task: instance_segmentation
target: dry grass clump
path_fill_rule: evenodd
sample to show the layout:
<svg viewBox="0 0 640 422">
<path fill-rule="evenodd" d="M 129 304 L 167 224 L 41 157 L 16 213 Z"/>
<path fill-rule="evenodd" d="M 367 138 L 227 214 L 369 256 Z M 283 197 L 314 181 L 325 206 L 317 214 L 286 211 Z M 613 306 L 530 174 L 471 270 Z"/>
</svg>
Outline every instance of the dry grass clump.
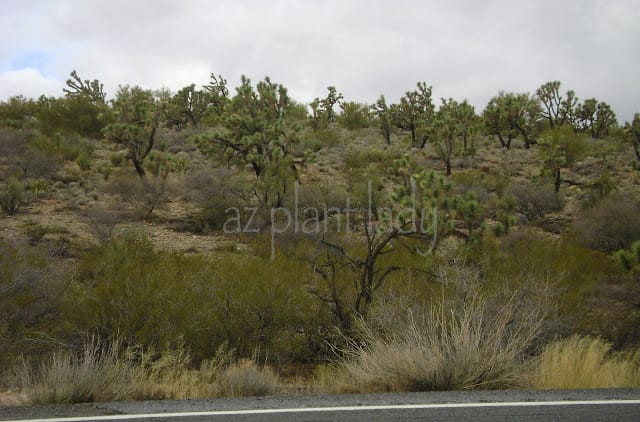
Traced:
<svg viewBox="0 0 640 422">
<path fill-rule="evenodd" d="M 215 357 L 202 363 L 200 369 L 191 369 L 190 356 L 184 349 L 179 348 L 158 354 L 151 351 L 142 356 L 128 349 L 119 354 L 117 345 L 108 349 L 101 349 L 97 342 L 91 342 L 83 348 L 82 354 L 78 356 L 68 350 L 54 352 L 38 364 L 32 364 L 26 360 L 21 360 L 14 368 L 10 384 L 19 388 L 32 404 L 73 403 L 120 400 L 189 399 L 221 397 L 257 396 L 273 394 L 279 386 L 278 376 L 269 368 L 258 366 L 254 361 L 246 360 L 233 362 L 233 352 L 222 346 Z"/>
<path fill-rule="evenodd" d="M 516 318 L 517 307 L 515 303 L 510 303 L 496 311 L 491 311 L 485 300 L 476 297 L 461 307 L 459 311 L 449 310 L 442 306 L 433 308 L 419 319 L 411 317 L 403 328 L 380 334 L 369 328 L 364 328 L 362 342 L 355 345 L 348 355 L 347 359 L 338 366 L 338 375 L 335 388 L 340 391 L 364 392 L 385 391 L 459 390 L 487 388 L 503 388 L 516 385 L 521 382 L 521 375 L 528 359 L 528 351 L 534 344 L 540 333 L 542 317 L 534 312 L 522 318 Z"/>
<path fill-rule="evenodd" d="M 216 378 L 217 395 L 227 397 L 267 396 L 273 393 L 276 389 L 278 385 L 278 377 L 269 367 L 259 367 L 254 361 L 245 359 L 237 363 L 222 370 Z"/>
<path fill-rule="evenodd" d="M 199 369 L 190 369 L 190 356 L 183 350 L 179 348 L 175 350 L 163 353 L 149 365 L 143 378 L 139 380 L 133 396 L 136 400 L 153 399 L 176 399 L 180 400 L 219 397 L 230 397 L 263 396 L 273 394 L 279 387 L 279 380 L 275 373 L 268 367 L 261 367 L 251 360 L 234 361 L 233 352 L 224 346 L 219 347 L 214 357 L 202 362 Z"/>
<path fill-rule="evenodd" d="M 119 400 L 126 399 L 133 391 L 134 385 L 131 381 L 138 378 L 140 374 L 139 369 L 127 362 L 119 359 L 114 347 L 107 350 L 101 348 L 97 342 L 91 342 L 84 346 L 80 357 L 68 350 L 55 351 L 47 358 L 37 364 L 33 364 L 22 358 L 13 368 L 12 384 L 20 387 L 22 391 L 33 404 L 58 403 L 72 403 L 108 400 Z"/>
<path fill-rule="evenodd" d="M 552 343 L 546 346 L 539 358 L 536 366 L 530 377 L 532 387 L 540 389 L 574 389 L 597 388 L 621 388 L 640 387 L 640 349 L 633 353 L 625 353 L 615 354 L 611 352 L 611 345 L 598 338 L 574 336 Z"/>
</svg>

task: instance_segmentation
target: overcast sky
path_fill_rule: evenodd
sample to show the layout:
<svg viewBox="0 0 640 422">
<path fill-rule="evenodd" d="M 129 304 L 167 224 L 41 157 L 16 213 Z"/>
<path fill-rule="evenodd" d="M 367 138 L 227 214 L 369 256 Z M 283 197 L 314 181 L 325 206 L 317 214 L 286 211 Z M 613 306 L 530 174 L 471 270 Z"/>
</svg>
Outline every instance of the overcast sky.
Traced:
<svg viewBox="0 0 640 422">
<path fill-rule="evenodd" d="M 271 0 L 267 1 L 209 0 L 123 0 L 1 0 L 0 7 L 0 99 L 19 94 L 34 98 L 42 94 L 60 96 L 66 79 L 73 68 L 84 78 L 102 80 L 108 94 L 113 94 L 121 84 L 138 84 L 151 89 L 166 87 L 175 90 L 190 83 L 205 84 L 211 72 L 223 75 L 234 88 L 243 73 L 255 81 L 267 75 L 286 86 L 293 98 L 304 103 L 325 95 L 327 85 L 335 85 L 347 100 L 372 103 L 381 93 L 394 102 L 420 80 L 432 85 L 435 97 L 468 98 L 479 113 L 497 91 L 532 92 L 545 81 L 560 79 L 563 89 L 573 89 L 581 100 L 592 96 L 611 104 L 621 120 L 630 120 L 640 109 L 640 1 L 563 1 L 429 1 Z"/>
</svg>

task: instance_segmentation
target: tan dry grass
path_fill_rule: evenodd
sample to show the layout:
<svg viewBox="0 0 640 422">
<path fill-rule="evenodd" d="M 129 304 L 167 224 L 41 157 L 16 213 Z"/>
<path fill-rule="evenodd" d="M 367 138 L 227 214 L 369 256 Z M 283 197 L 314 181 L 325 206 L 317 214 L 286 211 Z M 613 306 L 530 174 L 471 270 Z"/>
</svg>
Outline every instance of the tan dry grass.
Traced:
<svg viewBox="0 0 640 422">
<path fill-rule="evenodd" d="M 363 342 L 354 346 L 346 360 L 338 365 L 335 390 L 354 392 L 444 390 L 462 390 L 486 388 L 504 388 L 519 384 L 527 360 L 526 353 L 536 340 L 541 330 L 541 316 L 536 314 L 529 315 L 519 323 L 513 323 L 517 305 L 511 302 L 494 314 L 490 314 L 485 301 L 477 297 L 466 304 L 459 313 L 441 308 L 434 308 L 419 320 L 412 318 L 403 329 L 381 335 L 368 328 L 363 331 Z"/>
<path fill-rule="evenodd" d="M 273 394 L 279 387 L 279 379 L 270 368 L 258 366 L 253 360 L 232 361 L 233 353 L 222 346 L 214 358 L 203 362 L 199 369 L 190 369 L 190 357 L 183 349 L 171 350 L 158 354 L 147 352 L 148 357 L 137 355 L 130 350 L 119 353 L 117 343 L 107 350 L 101 349 L 95 341 L 83 347 L 82 355 L 78 356 L 67 350 L 54 352 L 47 359 L 35 364 L 22 359 L 15 367 L 9 384 L 19 387 L 27 401 L 36 404 L 65 403 L 124 400 L 175 399 L 180 400 L 219 397 L 257 396 Z"/>
<path fill-rule="evenodd" d="M 72 403 L 111 400 L 122 400 L 130 396 L 134 387 L 132 380 L 137 379 L 141 374 L 140 370 L 129 362 L 118 359 L 116 352 L 117 348 L 117 343 L 111 349 L 103 349 L 93 340 L 83 348 L 81 356 L 77 356 L 69 350 L 55 351 L 46 359 L 38 363 L 33 363 L 23 359 L 17 362 L 13 369 L 12 384 L 20 387 L 30 402 L 36 404 L 59 403 Z"/>
<path fill-rule="evenodd" d="M 611 345 L 597 338 L 575 336 L 555 342 L 546 346 L 538 361 L 535 369 L 530 376 L 532 387 L 540 389 L 568 389 L 640 387 L 640 349 L 633 353 L 625 353 L 615 354 L 611 352 Z"/>
</svg>

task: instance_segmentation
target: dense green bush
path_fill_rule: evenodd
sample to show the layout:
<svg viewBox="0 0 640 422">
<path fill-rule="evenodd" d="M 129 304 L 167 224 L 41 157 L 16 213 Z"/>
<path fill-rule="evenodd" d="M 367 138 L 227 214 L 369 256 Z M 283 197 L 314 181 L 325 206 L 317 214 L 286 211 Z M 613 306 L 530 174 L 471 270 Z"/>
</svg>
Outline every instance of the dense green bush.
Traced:
<svg viewBox="0 0 640 422">
<path fill-rule="evenodd" d="M 522 229 L 514 231 L 502 239 L 484 242 L 481 248 L 472 254 L 479 264 L 487 281 L 486 288 L 494 295 L 517 291 L 521 298 L 521 306 L 528 306 L 531 299 L 543 295 L 551 311 L 548 316 L 545 327 L 545 334 L 550 339 L 557 334 L 567 334 L 577 331 L 611 338 L 621 324 L 626 324 L 622 315 L 614 311 L 611 303 L 602 294 L 623 281 L 625 276 L 614 260 L 603 253 L 527 230 Z M 599 295 L 601 300 L 595 300 Z"/>
<path fill-rule="evenodd" d="M 184 342 L 196 361 L 212 356 L 219 345 L 226 343 L 237 352 L 239 357 L 248 357 L 256 353 L 266 359 L 291 359 L 302 360 L 316 358 L 308 344 L 316 344 L 323 318 L 318 304 L 305 290 L 306 280 L 310 275 L 307 263 L 280 256 L 273 261 L 253 256 L 229 254 L 219 254 L 214 261 L 203 257 L 156 251 L 148 240 L 137 235 L 129 234 L 123 238 L 97 248 L 80 259 L 79 270 L 67 294 L 64 319 L 70 322 L 70 331 L 79 334 L 96 332 L 102 338 L 120 338 L 127 344 L 160 347 Z"/>
<path fill-rule="evenodd" d="M 0 207 L 10 215 L 15 214 L 20 208 L 20 207 L 26 203 L 27 197 L 24 185 L 15 179 L 11 178 L 7 181 L 6 185 L 0 188 Z"/>
<path fill-rule="evenodd" d="M 58 308 L 61 278 L 58 277 L 55 267 L 47 263 L 47 258 L 43 253 L 27 244 L 15 243 L 10 243 L 0 240 L 0 339 L 0 368 L 18 354 L 33 355 L 45 350 L 51 345 L 50 339 L 46 333 L 50 333 L 54 327 L 52 323 Z"/>
<path fill-rule="evenodd" d="M 371 123 L 370 109 L 368 105 L 354 102 L 345 102 L 340 105 L 342 110 L 341 114 L 338 116 L 337 121 L 344 127 L 349 130 L 356 130 L 369 127 Z"/>
</svg>

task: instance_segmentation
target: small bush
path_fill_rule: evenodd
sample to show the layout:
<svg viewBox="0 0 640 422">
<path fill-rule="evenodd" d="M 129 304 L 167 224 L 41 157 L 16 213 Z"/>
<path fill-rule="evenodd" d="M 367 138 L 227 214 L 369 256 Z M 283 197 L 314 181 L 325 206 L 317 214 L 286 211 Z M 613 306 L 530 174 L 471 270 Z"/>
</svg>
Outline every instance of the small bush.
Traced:
<svg viewBox="0 0 640 422">
<path fill-rule="evenodd" d="M 516 185 L 511 185 L 506 192 L 514 199 L 516 211 L 526 216 L 530 222 L 552 212 L 561 211 L 564 205 L 562 200 L 558 194 L 548 187 L 526 184 L 518 184 Z"/>
<path fill-rule="evenodd" d="M 120 152 L 118 153 L 111 154 L 110 159 L 111 164 L 115 167 L 121 167 L 125 165 L 127 158 L 127 153 Z"/>
<path fill-rule="evenodd" d="M 0 207 L 10 215 L 14 215 L 26 202 L 27 197 L 24 185 L 12 177 L 0 191 Z"/>
<path fill-rule="evenodd" d="M 37 223 L 29 223 L 23 226 L 24 232 L 28 238 L 30 243 L 34 245 L 38 243 L 48 234 L 64 233 L 67 231 L 61 227 L 48 226 L 44 226 Z"/>
<path fill-rule="evenodd" d="M 113 234 L 116 226 L 123 221 L 122 215 L 118 210 L 99 207 L 95 207 L 85 211 L 83 216 L 87 224 L 89 231 L 100 244 L 103 245 L 109 244 L 114 238 Z"/>
<path fill-rule="evenodd" d="M 545 389 L 573 389 L 596 388 L 623 388 L 640 387 L 640 350 L 634 354 L 612 354 L 611 345 L 597 338 L 575 336 L 547 345 L 539 358 L 535 369 L 531 375 L 531 383 L 534 388 Z"/>
<path fill-rule="evenodd" d="M 392 159 L 388 153 L 380 149 L 374 148 L 368 149 L 354 149 L 350 150 L 344 154 L 344 170 L 347 172 L 353 169 L 365 169 L 372 164 L 386 164 L 392 161 Z"/>
<path fill-rule="evenodd" d="M 371 119 L 369 105 L 353 102 L 346 102 L 341 105 L 342 111 L 336 121 L 348 130 L 356 130 L 365 128 L 370 126 Z"/>
<path fill-rule="evenodd" d="M 155 209 L 159 208 L 167 202 L 168 198 L 167 179 L 159 176 L 150 176 L 143 179 L 134 176 L 120 175 L 113 178 L 108 187 L 108 191 L 113 194 L 118 195 L 121 199 L 132 207 L 138 214 L 144 218 L 149 217 Z"/>
<path fill-rule="evenodd" d="M 633 241 L 640 239 L 640 203 L 618 196 L 612 196 L 602 201 L 594 207 L 585 211 L 576 218 L 572 228 L 578 242 L 587 247 L 608 252 L 630 248 Z"/>
<path fill-rule="evenodd" d="M 336 129 L 330 128 L 320 129 L 315 131 L 309 136 L 310 140 L 309 142 L 318 143 L 323 147 L 334 147 L 340 144 L 341 140 L 340 133 Z"/>
<path fill-rule="evenodd" d="M 199 209 L 195 217 L 199 226 L 217 230 L 223 229 L 226 222 L 236 214 L 226 213 L 226 209 L 233 208 L 239 209 L 244 221 L 250 216 L 251 212 L 245 214 L 245 207 L 250 206 L 249 198 L 251 194 L 245 178 L 229 169 L 223 168 L 198 168 L 184 176 L 182 185 L 185 196 L 194 201 Z M 258 227 L 260 222 L 256 220 L 252 226 Z"/>
<path fill-rule="evenodd" d="M 88 139 L 75 137 L 63 137 L 59 134 L 55 136 L 56 144 L 56 148 L 64 160 L 69 161 L 77 161 L 82 169 L 83 164 L 80 163 L 83 162 L 90 164 L 90 158 L 95 149 L 94 143 Z"/>
<path fill-rule="evenodd" d="M 263 396 L 274 394 L 278 386 L 278 378 L 274 372 L 268 367 L 260 367 L 250 360 L 243 360 L 236 364 L 231 366 L 221 371 L 216 380 L 217 387 L 219 396 L 230 397 Z"/>
<path fill-rule="evenodd" d="M 630 271 L 640 269 L 640 240 L 632 243 L 631 248 L 628 250 L 623 249 L 616 251 L 614 255 L 620 266 L 625 270 Z"/>
<path fill-rule="evenodd" d="M 91 158 L 90 157 L 87 153 L 83 151 L 76 158 L 76 162 L 81 170 L 86 171 L 90 170 L 92 166 Z"/>
</svg>

